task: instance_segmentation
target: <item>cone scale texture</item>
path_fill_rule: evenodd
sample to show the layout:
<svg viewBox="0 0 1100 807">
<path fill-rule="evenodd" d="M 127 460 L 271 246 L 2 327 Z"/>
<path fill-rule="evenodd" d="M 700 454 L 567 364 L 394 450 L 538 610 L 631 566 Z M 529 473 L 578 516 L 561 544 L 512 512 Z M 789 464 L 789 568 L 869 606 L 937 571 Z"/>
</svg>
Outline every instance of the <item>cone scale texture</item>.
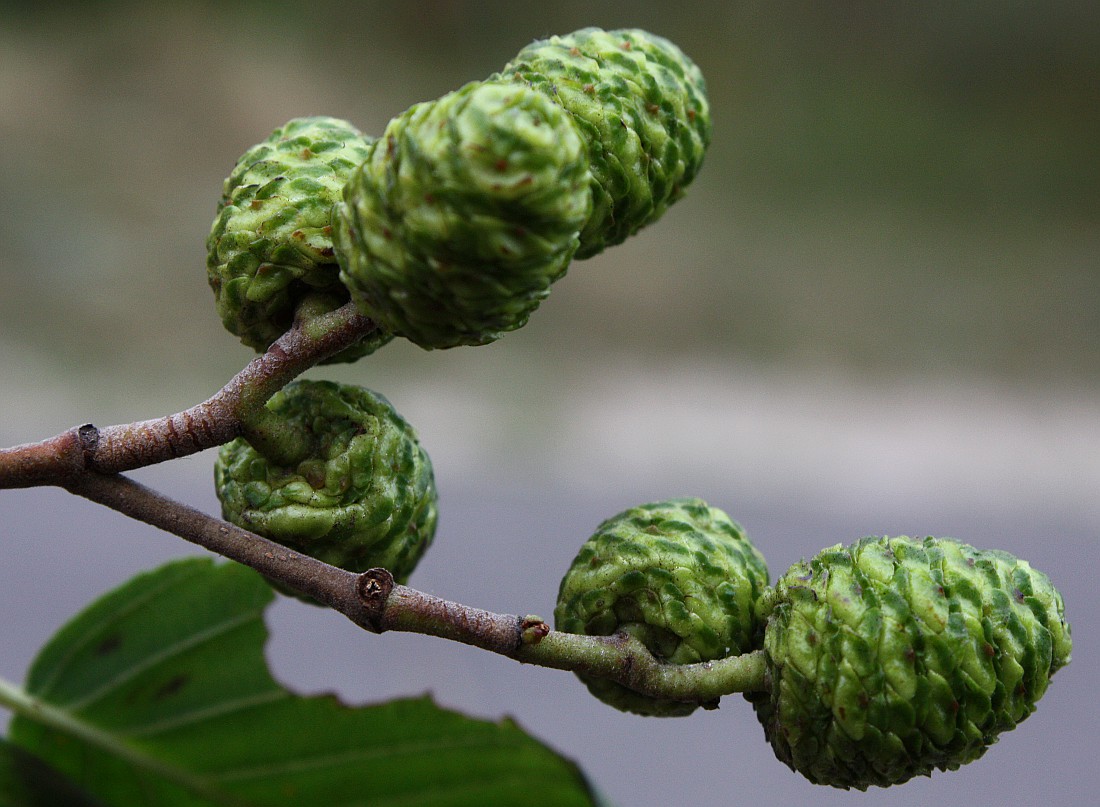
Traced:
<svg viewBox="0 0 1100 807">
<path fill-rule="evenodd" d="M 583 229 L 576 258 L 590 257 L 618 243 L 661 216 L 670 204 L 679 199 L 700 169 L 711 134 L 709 106 L 702 72 L 677 46 L 666 39 L 638 29 L 603 30 L 589 27 L 568 35 L 539 40 L 524 48 L 501 72 L 500 77 L 524 83 L 545 93 L 569 113 L 585 141 L 593 179 L 593 213 Z"/>
<path fill-rule="evenodd" d="M 416 105 L 391 122 L 346 185 L 335 242 L 343 269 L 342 278 L 361 310 L 388 330 L 426 349 L 485 344 L 523 325 L 549 292 L 550 284 L 564 274 L 578 245 L 578 234 L 591 211 L 590 176 L 583 143 L 567 115 L 541 93 L 511 82 L 474 82 L 438 100 Z"/>
<path fill-rule="evenodd" d="M 855 789 L 896 784 L 937 769 L 952 770 L 983 755 L 1000 733 L 1011 729 L 1033 712 L 1053 673 L 1070 660 L 1071 640 L 1062 600 L 1045 575 L 1005 552 L 981 551 L 951 539 L 866 538 L 846 548 L 838 545 L 792 567 L 761 600 L 771 692 L 750 697 L 778 758 L 816 783 Z"/>
<path fill-rule="evenodd" d="M 323 381 L 295 381 L 271 398 L 267 408 L 313 435 L 311 455 L 289 468 L 272 463 L 241 437 L 220 448 L 215 468 L 216 489 L 225 519 L 327 563 L 356 572 L 379 566 L 387 568 L 400 583 L 405 581 L 433 539 L 437 520 L 437 499 L 431 463 L 411 427 L 382 396 L 362 388 Z"/>
<path fill-rule="evenodd" d="M 584 545 L 561 582 L 555 615 L 556 629 L 569 633 L 605 636 L 621 630 L 639 639 L 658 659 L 677 664 L 698 663 L 749 651 L 760 628 L 753 614 L 753 602 L 769 582 L 765 561 L 740 527 L 721 511 L 697 499 L 678 499 L 635 507 L 605 521 Z M 700 704 L 651 698 L 609 680 L 580 675 L 594 696 L 621 710 L 649 716 L 683 716 L 692 713 Z"/>
<path fill-rule="evenodd" d="M 218 212 L 207 241 L 208 280 L 214 292 L 217 311 L 226 328 L 248 346 L 262 352 L 291 326 L 297 306 L 310 296 L 314 309 L 331 310 L 347 302 L 350 295 L 339 280 L 339 268 L 332 244 L 332 211 L 352 170 L 365 159 L 371 140 L 345 121 L 325 116 L 293 119 L 244 154 L 224 184 Z M 331 358 L 327 362 L 353 361 L 375 350 L 393 336 L 377 332 Z"/>
</svg>

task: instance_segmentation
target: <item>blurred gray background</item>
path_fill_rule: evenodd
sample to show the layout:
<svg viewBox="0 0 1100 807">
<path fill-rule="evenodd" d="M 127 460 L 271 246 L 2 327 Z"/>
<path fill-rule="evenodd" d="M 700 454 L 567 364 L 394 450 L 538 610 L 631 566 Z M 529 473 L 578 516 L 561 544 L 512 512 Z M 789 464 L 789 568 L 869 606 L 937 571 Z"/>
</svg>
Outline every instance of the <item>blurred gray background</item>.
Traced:
<svg viewBox="0 0 1100 807">
<path fill-rule="evenodd" d="M 310 372 L 379 389 L 416 425 L 435 463 L 443 513 L 437 541 L 410 583 L 437 595 L 503 612 L 551 614 L 559 577 L 598 522 L 631 505 L 669 496 L 700 495 L 741 521 L 767 556 L 774 575 L 821 548 L 868 534 L 939 534 L 1013 551 L 1049 573 L 1066 597 L 1077 648 L 1033 717 L 966 769 L 861 796 L 812 786 L 774 760 L 750 709 L 734 695 L 718 711 L 666 722 L 622 715 L 593 700 L 573 678 L 422 636 L 366 636 L 336 616 L 282 599 L 272 610 L 269 655 L 279 678 L 302 692 L 335 690 L 353 703 L 432 691 L 440 703 L 488 718 L 512 714 L 533 733 L 577 760 L 617 805 L 834 804 L 1088 804 L 1100 787 L 1095 699 L 1100 508 L 1100 155 L 1100 5 L 1083 1 L 982 3 L 644 2 L 215 3 L 183 0 L 164 3 L 0 3 L 0 445 L 37 440 L 79 423 L 117 424 L 182 410 L 213 393 L 252 356 L 220 327 L 206 283 L 204 243 L 224 177 L 244 150 L 293 116 L 334 114 L 375 135 L 404 108 L 496 71 L 528 40 L 589 25 L 643 27 L 673 39 L 700 64 L 709 81 L 715 140 L 697 183 L 663 220 L 619 247 L 571 269 L 527 327 L 488 347 L 427 353 L 397 342 L 360 364 Z M 0 491 L 0 676 L 20 681 L 38 646 L 92 597 L 191 547 L 56 490 Z M 216 513 L 209 453 L 133 474 L 184 501 Z"/>
</svg>

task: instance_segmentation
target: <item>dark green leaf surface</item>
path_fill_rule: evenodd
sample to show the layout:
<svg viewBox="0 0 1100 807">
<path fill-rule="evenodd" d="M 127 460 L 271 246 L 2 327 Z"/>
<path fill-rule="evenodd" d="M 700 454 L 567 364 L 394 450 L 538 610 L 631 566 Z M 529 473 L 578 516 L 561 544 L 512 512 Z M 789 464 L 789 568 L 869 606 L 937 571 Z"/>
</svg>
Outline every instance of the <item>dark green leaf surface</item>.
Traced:
<svg viewBox="0 0 1100 807">
<path fill-rule="evenodd" d="M 34 755 L 9 743 L 0 737 L 0 807 L 104 807 L 102 802 L 93 799 L 50 766 Z"/>
<path fill-rule="evenodd" d="M 238 565 L 191 558 L 138 577 L 99 600 L 61 630 L 42 651 L 29 672 L 26 694 L 43 702 L 42 716 L 31 718 L 25 709 L 11 723 L 11 741 L 42 757 L 109 805 L 281 805 L 338 807 L 383 804 L 450 806 L 528 804 L 536 788 L 542 805 L 591 805 L 594 798 L 577 768 L 525 734 L 514 723 L 477 721 L 439 708 L 427 698 L 401 700 L 371 707 L 350 708 L 333 697 L 299 697 L 277 685 L 265 666 L 262 649 L 267 635 L 261 616 L 273 597 L 269 587 L 256 573 Z"/>
</svg>

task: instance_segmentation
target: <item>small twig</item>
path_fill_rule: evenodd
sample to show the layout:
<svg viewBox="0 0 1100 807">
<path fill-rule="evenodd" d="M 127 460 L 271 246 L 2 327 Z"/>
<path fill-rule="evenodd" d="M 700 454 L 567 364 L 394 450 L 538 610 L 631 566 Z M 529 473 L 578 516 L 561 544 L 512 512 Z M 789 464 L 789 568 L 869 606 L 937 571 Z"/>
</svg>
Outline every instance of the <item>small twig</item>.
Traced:
<svg viewBox="0 0 1100 807">
<path fill-rule="evenodd" d="M 68 490 L 251 567 L 270 578 L 295 589 L 336 610 L 368 631 L 379 633 L 391 630 L 421 633 L 465 643 L 526 663 L 612 679 L 630 688 L 655 697 L 714 705 L 723 694 L 767 689 L 762 651 L 700 664 L 676 665 L 658 661 L 639 640 L 623 633 L 605 637 L 575 635 L 553 630 L 539 617 L 498 614 L 441 599 L 394 582 L 388 571 L 376 568 L 358 575 L 299 553 L 171 499 L 124 476 L 81 474 L 63 485 Z"/>
<path fill-rule="evenodd" d="M 271 395 L 318 362 L 346 348 L 374 330 L 376 325 L 349 303 L 327 314 L 298 322 L 211 398 L 182 412 L 152 420 L 99 428 L 88 423 L 42 441 L 0 450 L 0 489 L 64 483 L 90 470 L 102 474 L 117 473 L 196 453 L 222 444 L 241 434 L 249 414 L 260 410 Z"/>
</svg>

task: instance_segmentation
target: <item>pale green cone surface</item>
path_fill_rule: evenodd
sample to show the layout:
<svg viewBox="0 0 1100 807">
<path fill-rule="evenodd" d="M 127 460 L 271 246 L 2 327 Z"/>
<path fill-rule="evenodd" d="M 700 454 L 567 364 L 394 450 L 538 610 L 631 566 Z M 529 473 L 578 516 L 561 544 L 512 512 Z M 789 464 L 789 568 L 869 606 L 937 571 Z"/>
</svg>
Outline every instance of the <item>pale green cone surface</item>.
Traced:
<svg viewBox="0 0 1100 807">
<path fill-rule="evenodd" d="M 282 467 L 270 462 L 241 437 L 220 448 L 215 469 L 216 488 L 225 519 L 315 558 L 355 572 L 379 566 L 387 568 L 400 583 L 405 581 L 433 539 L 437 520 L 437 499 L 431 463 L 411 427 L 382 396 L 362 388 L 323 381 L 293 381 L 267 403 L 270 410 L 312 434 L 314 442 L 309 457 L 292 467 Z"/>
<path fill-rule="evenodd" d="M 1054 672 L 1070 661 L 1071 640 L 1062 599 L 1045 575 L 1005 552 L 978 550 L 952 539 L 871 538 L 821 551 L 812 561 L 795 564 L 760 601 L 768 604 L 765 643 L 772 692 L 751 697 L 777 757 L 815 783 L 858 789 L 896 784 L 937 769 L 951 770 L 980 757 L 1001 732 L 1010 730 L 1031 713 Z"/>
<path fill-rule="evenodd" d="M 208 279 L 215 295 L 216 307 L 225 327 L 248 346 L 262 352 L 291 326 L 297 305 L 310 295 L 315 308 L 332 310 L 350 299 L 339 278 L 339 268 L 332 244 L 332 210 L 351 171 L 366 158 L 371 140 L 345 121 L 325 116 L 293 119 L 244 154 L 224 184 L 223 193 L 208 240 Z M 352 361 L 372 351 L 392 337 L 378 332 L 328 360 Z"/>
<path fill-rule="evenodd" d="M 550 284 L 566 271 L 591 206 L 590 181 L 584 147 L 569 117 L 542 94 L 512 82 L 472 83 L 436 101 L 416 105 L 391 122 L 346 186 L 335 239 L 344 281 L 361 310 L 389 331 L 428 349 L 483 344 L 525 324 L 530 314 L 549 293 Z"/>
<path fill-rule="evenodd" d="M 556 629 L 570 633 L 602 636 L 624 631 L 640 639 L 656 658 L 672 663 L 689 664 L 736 655 L 751 650 L 761 628 L 753 613 L 754 602 L 769 583 L 765 559 L 747 538 L 742 528 L 721 511 L 698 499 L 676 499 L 634 507 L 604 522 L 582 548 L 561 583 L 555 615 Z M 621 710 L 652 716 L 684 716 L 694 711 L 698 704 L 658 699 L 637 693 L 613 681 L 580 675 L 594 696 Z"/>
<path fill-rule="evenodd" d="M 677 46 L 666 39 L 638 29 L 604 30 L 589 27 L 567 35 L 536 41 L 522 50 L 500 73 L 501 77 L 523 82 L 548 94 L 572 116 L 587 146 L 593 178 L 593 214 L 582 232 L 577 258 L 587 258 L 617 243 L 659 218 L 670 204 L 680 198 L 699 170 L 711 135 L 709 106 L 702 72 Z"/>
</svg>

